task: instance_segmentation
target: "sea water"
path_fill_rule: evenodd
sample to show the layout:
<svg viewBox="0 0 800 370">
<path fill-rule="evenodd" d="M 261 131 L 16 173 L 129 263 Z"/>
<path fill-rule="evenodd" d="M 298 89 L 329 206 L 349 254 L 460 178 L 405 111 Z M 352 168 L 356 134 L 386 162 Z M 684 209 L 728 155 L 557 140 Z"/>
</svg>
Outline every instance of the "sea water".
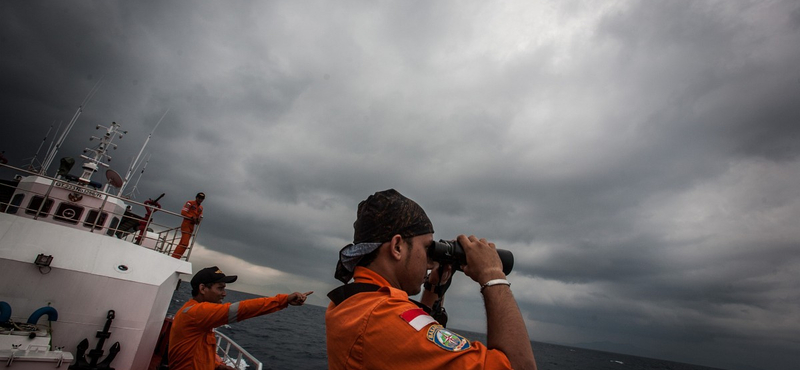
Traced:
<svg viewBox="0 0 800 370">
<path fill-rule="evenodd" d="M 286 369 L 327 369 L 326 343 L 324 316 L 326 307 L 305 305 L 300 307 L 290 306 L 286 309 L 270 314 L 222 327 L 218 330 L 231 338 L 262 362 L 265 369 L 281 370 Z M 636 370 L 661 369 L 682 370 L 709 370 L 713 368 L 654 359 L 577 348 L 531 341 L 538 369 L 543 370 Z M 191 288 L 187 282 L 183 282 L 179 289 L 175 291 L 168 313 L 172 316 L 190 297 Z M 258 297 L 251 294 L 228 290 L 225 302 L 231 302 Z M 485 342 L 485 334 L 471 332 L 450 328 L 473 341 Z"/>
</svg>

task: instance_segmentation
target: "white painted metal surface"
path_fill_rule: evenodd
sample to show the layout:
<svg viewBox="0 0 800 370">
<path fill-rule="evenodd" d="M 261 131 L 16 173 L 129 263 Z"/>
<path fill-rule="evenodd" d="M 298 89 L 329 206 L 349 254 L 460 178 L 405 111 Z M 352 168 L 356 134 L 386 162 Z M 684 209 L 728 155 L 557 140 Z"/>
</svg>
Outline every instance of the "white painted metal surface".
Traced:
<svg viewBox="0 0 800 370">
<path fill-rule="evenodd" d="M 109 309 L 117 313 L 111 327 L 111 336 L 106 342 L 106 350 L 115 342 L 120 341 L 121 351 L 113 362 L 114 366 L 121 369 L 147 368 L 173 292 L 177 285 L 179 273 L 191 274 L 191 267 L 189 263 L 116 238 L 0 213 L 0 270 L 10 278 L 0 279 L 0 299 L 12 306 L 12 318 L 23 322 L 33 311 L 49 305 L 58 311 L 58 321 L 52 322 L 52 345 L 75 354 L 77 344 L 84 338 L 89 339 L 90 349 L 95 347 L 95 334 L 103 328 Z M 40 253 L 53 256 L 52 264 L 47 274 L 32 263 Z"/>
</svg>

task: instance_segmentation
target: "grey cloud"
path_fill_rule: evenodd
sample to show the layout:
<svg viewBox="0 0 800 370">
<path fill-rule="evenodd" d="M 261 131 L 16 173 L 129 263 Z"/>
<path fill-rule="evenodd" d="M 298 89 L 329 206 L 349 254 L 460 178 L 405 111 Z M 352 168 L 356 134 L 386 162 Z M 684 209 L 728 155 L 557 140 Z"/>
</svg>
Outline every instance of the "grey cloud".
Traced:
<svg viewBox="0 0 800 370">
<path fill-rule="evenodd" d="M 476 2 L 328 3 L 146 3 L 77 1 L 69 4 L 11 3 L 0 4 L 0 87 L 5 134 L 0 136 L 0 148 L 15 165 L 30 159 L 51 124 L 69 120 L 92 86 L 102 80 L 61 153 L 78 154 L 96 125 L 118 121 L 130 132 L 114 154 L 113 168 L 122 173 L 163 114 L 170 109 L 145 151 L 152 156 L 135 196 L 140 200 L 167 193 L 161 204 L 174 211 L 201 189 L 209 195 L 200 241 L 210 249 L 330 284 L 337 250 L 350 240 L 357 202 L 378 190 L 395 188 L 424 206 L 440 239 L 466 233 L 488 238 L 518 256 L 512 279 L 535 281 L 536 290 L 555 289 L 547 302 L 520 293 L 520 307 L 531 321 L 560 332 L 531 332 L 534 340 L 569 338 L 572 343 L 612 341 L 638 354 L 736 369 L 781 367 L 794 362 L 798 289 L 791 271 L 797 271 L 797 190 L 800 91 L 798 5 L 793 2 L 591 3 L 576 2 L 484 4 Z M 483 314 L 466 281 L 457 281 L 448 296 L 455 326 L 471 324 Z"/>
</svg>

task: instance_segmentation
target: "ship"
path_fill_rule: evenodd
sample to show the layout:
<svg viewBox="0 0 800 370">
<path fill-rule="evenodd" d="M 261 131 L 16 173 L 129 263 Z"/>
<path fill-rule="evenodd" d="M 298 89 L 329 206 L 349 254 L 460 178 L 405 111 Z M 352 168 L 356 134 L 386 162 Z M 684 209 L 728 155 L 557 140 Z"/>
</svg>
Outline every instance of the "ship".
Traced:
<svg viewBox="0 0 800 370">
<path fill-rule="evenodd" d="M 181 214 L 160 208 L 159 197 L 138 203 L 122 191 L 130 181 L 130 169 L 124 177 L 109 167 L 109 149 L 116 148 L 115 140 L 123 138 L 126 133 L 116 121 L 107 126 L 95 126 L 103 134 L 89 138 L 97 145 L 84 150 L 81 175 L 71 174 L 75 160 L 70 157 L 61 158 L 57 172 L 51 176 L 46 173 L 60 144 L 52 146 L 40 168 L 31 165 L 20 167 L 0 162 L 0 270 L 0 363 L 11 369 L 163 369 L 171 317 L 167 317 L 170 301 L 181 280 L 192 273 L 190 258 L 199 227 L 195 228 L 189 247 L 182 256 L 172 257 L 180 238 Z M 218 332 L 217 354 L 229 364 L 239 368 L 261 369 L 261 363 L 227 337 Z M 105 174 L 104 179 L 96 180 L 98 174 Z"/>
</svg>

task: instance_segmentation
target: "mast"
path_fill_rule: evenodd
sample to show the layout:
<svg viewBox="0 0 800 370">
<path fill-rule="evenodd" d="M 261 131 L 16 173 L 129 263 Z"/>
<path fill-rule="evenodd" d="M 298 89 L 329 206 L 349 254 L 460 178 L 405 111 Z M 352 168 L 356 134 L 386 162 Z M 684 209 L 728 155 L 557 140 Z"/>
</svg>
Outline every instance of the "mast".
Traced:
<svg viewBox="0 0 800 370">
<path fill-rule="evenodd" d="M 27 168 L 31 171 L 36 171 L 35 166 L 38 156 L 45 142 L 46 142 L 55 123 L 55 120 L 49 128 L 47 132 L 39 146 L 36 152 L 32 158 L 30 163 Z M 56 132 L 60 131 L 60 127 L 63 122 L 60 122 Z M 52 141 L 49 148 L 48 146 L 48 155 L 50 149 L 52 146 Z"/>
<path fill-rule="evenodd" d="M 150 155 L 148 154 L 141 171 L 138 176 L 131 190 L 126 196 L 130 199 L 135 199 L 135 196 L 138 191 L 138 184 L 142 176 L 146 169 L 148 162 L 149 164 Z"/>
<path fill-rule="evenodd" d="M 64 141 L 82 112 L 84 107 L 97 91 L 102 80 L 102 77 L 95 85 L 84 100 L 77 110 L 70 122 L 65 129 L 65 130 L 61 135 L 53 148 L 51 148 L 42 164 L 40 174 L 45 175 L 48 168 L 52 162 Z"/>
<path fill-rule="evenodd" d="M 132 174 L 140 164 L 140 159 L 145 148 L 148 144 L 153 134 L 171 108 L 170 106 L 165 112 L 159 120 L 156 125 L 150 133 L 145 141 L 136 158 L 132 161 L 130 166 L 123 179 L 123 183 L 119 190 L 117 195 L 121 196 Z M 145 172 L 143 168 L 142 173 Z M 141 178 L 141 173 L 139 177 Z M 138 185 L 138 179 L 137 182 Z"/>
<path fill-rule="evenodd" d="M 100 144 L 96 148 L 92 149 L 88 148 L 84 149 L 84 153 L 92 153 L 92 156 L 81 155 L 82 158 L 88 161 L 83 164 L 84 171 L 79 180 L 79 182 L 86 183 L 90 183 L 92 175 L 97 171 L 100 166 L 107 167 L 109 166 L 103 161 L 107 159 L 111 161 L 111 157 L 107 153 L 108 149 L 111 148 L 116 149 L 117 145 L 112 143 L 113 138 L 118 135 L 120 139 L 128 132 L 120 130 L 121 126 L 113 121 L 110 127 L 105 127 L 97 124 L 96 129 L 105 128 L 107 133 L 102 137 L 91 136 L 90 141 L 96 139 L 100 140 Z"/>
</svg>

